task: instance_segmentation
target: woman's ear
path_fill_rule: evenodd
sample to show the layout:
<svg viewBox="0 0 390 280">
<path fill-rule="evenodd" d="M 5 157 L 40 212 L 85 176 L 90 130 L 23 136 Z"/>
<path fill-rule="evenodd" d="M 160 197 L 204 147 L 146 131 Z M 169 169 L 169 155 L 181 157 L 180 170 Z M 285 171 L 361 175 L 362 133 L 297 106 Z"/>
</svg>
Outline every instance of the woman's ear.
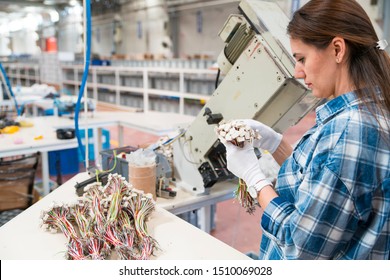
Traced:
<svg viewBox="0 0 390 280">
<path fill-rule="evenodd" d="M 334 50 L 335 59 L 336 63 L 340 63 L 344 61 L 343 60 L 345 56 L 346 50 L 346 46 L 345 41 L 343 38 L 339 37 L 335 36 L 337 37 L 334 37 L 331 43 L 332 46 Z"/>
</svg>

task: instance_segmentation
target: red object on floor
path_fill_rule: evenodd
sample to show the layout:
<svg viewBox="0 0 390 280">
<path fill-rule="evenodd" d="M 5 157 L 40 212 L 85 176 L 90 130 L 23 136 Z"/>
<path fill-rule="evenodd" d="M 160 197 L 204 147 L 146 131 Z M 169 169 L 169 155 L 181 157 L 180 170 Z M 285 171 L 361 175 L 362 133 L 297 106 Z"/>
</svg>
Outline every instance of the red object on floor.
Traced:
<svg viewBox="0 0 390 280">
<path fill-rule="evenodd" d="M 45 51 L 50 52 L 57 52 L 57 41 L 55 37 L 50 37 L 45 40 Z"/>
</svg>

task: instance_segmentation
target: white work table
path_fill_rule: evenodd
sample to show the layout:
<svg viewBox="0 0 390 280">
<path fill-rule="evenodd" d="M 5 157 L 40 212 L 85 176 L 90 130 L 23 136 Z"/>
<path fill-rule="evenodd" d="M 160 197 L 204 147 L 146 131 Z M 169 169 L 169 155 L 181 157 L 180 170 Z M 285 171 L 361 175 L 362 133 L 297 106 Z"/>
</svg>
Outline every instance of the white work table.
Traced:
<svg viewBox="0 0 390 280">
<path fill-rule="evenodd" d="M 200 194 L 194 194 L 177 187 L 177 194 L 175 198 L 171 199 L 166 199 L 158 197 L 157 200 L 158 205 L 167 210 L 175 215 L 185 213 L 189 211 L 198 210 L 197 214 L 199 219 L 198 224 L 202 230 L 208 233 L 212 230 L 212 223 L 211 218 L 213 214 L 211 206 L 219 202 L 220 202 L 234 198 L 234 192 L 237 187 L 237 182 L 230 181 L 218 182 L 210 188 L 206 189 L 206 193 Z"/>
<path fill-rule="evenodd" d="M 65 140 L 56 139 L 56 129 L 53 127 L 55 120 L 49 117 L 38 117 L 36 118 L 26 118 L 25 120 L 32 123 L 33 127 L 21 127 L 17 133 L 7 134 L 0 135 L 0 157 L 12 156 L 17 155 L 27 154 L 39 151 L 42 152 L 63 149 L 73 148 L 77 146 L 77 139 Z M 34 140 L 34 138 L 38 137 L 41 136 L 41 139 Z M 21 143 L 14 143 L 18 140 L 21 140 Z"/>
<path fill-rule="evenodd" d="M 87 126 L 91 128 L 96 127 L 101 127 L 113 125 L 123 126 L 158 135 L 165 135 L 179 126 L 187 124 L 194 120 L 194 116 L 182 115 L 174 113 L 150 112 L 145 113 L 137 112 L 96 112 L 92 113 L 88 113 L 88 117 L 86 120 L 82 114 L 79 118 L 79 123 L 80 127 L 85 127 Z M 55 128 L 74 127 L 74 120 L 72 120 L 67 117 L 49 117 L 53 120 L 53 125 Z"/>
<path fill-rule="evenodd" d="M 61 128 L 74 128 L 74 120 L 64 117 L 46 116 L 25 119 L 35 124 L 33 127 L 25 128 L 21 128 L 18 132 L 11 134 L 0 135 L 0 158 L 8 156 L 22 155 L 40 151 L 42 158 L 42 176 L 44 195 L 49 194 L 49 173 L 48 152 L 53 151 L 74 148 L 78 146 L 76 139 L 64 140 L 60 140 L 56 138 L 56 129 Z M 95 145 L 95 159 L 99 158 L 99 153 L 101 145 L 101 128 L 114 125 L 119 126 L 119 144 L 123 147 L 123 127 L 128 127 L 158 135 L 165 135 L 170 132 L 174 131 L 177 127 L 190 123 L 195 117 L 171 113 L 149 112 L 148 113 L 106 112 L 97 112 L 85 119 L 82 114 L 79 119 L 79 126 L 81 129 L 86 128 L 91 128 L 97 130 L 96 137 L 94 137 Z M 19 144 L 15 144 L 15 139 L 22 139 L 23 143 Z M 33 140 L 38 136 L 42 136 L 41 140 Z"/>
<path fill-rule="evenodd" d="M 158 197 L 157 202 L 160 206 L 174 214 L 179 214 L 198 209 L 202 207 L 220 202 L 229 199 L 234 198 L 233 193 L 236 188 L 237 184 L 236 182 L 231 182 L 227 181 L 225 182 L 221 182 L 216 184 L 207 191 L 207 193 L 201 194 L 193 194 L 183 190 L 178 189 L 176 198 L 168 199 Z"/>
<path fill-rule="evenodd" d="M 53 151 L 74 148 L 78 146 L 76 139 L 62 140 L 56 138 L 56 130 L 53 128 L 54 120 L 47 117 L 39 117 L 41 118 L 25 119 L 33 123 L 33 127 L 22 127 L 18 132 L 11 134 L 6 134 L 0 135 L 0 158 L 11 156 L 24 155 L 39 152 L 41 153 L 42 179 L 43 189 L 44 196 L 50 192 L 49 182 L 50 181 L 49 174 L 49 163 L 48 152 Z M 42 137 L 39 139 L 34 139 L 37 137 Z M 21 143 L 16 143 L 17 141 L 21 141 Z"/>
<path fill-rule="evenodd" d="M 40 226 L 40 216 L 42 211 L 49 209 L 53 202 L 60 203 L 67 203 L 76 202 L 77 198 L 74 186 L 76 182 L 83 181 L 86 177 L 85 172 L 77 175 L 13 219 L 0 228 L 0 259 L 5 260 L 13 260 L 17 259 L 22 260 L 40 260 L 63 259 L 67 241 L 64 235 L 60 233 L 55 234 L 44 231 Z M 148 231 L 158 242 L 161 250 L 156 252 L 156 256 L 151 258 L 158 260 L 230 260 L 251 260 L 247 256 L 165 210 L 157 203 L 156 209 L 148 223 Z"/>
</svg>

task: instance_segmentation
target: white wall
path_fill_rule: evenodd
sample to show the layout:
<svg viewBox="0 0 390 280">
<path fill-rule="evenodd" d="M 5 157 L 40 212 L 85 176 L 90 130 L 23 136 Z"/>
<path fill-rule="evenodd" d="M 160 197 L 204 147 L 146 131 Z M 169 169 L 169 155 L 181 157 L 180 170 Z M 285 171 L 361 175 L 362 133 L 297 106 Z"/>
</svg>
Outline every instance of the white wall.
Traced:
<svg viewBox="0 0 390 280">
<path fill-rule="evenodd" d="M 198 8 L 179 11 L 178 16 L 178 28 L 179 33 L 178 40 L 178 50 L 180 58 L 188 55 L 192 56 L 196 54 L 205 55 L 209 55 L 216 58 L 224 45 L 222 41 L 218 36 L 218 34 L 224 23 L 230 14 L 234 13 L 238 13 L 238 2 L 236 3 L 231 3 L 203 8 Z M 199 27 L 199 21 L 202 21 Z"/>
<path fill-rule="evenodd" d="M 91 40 L 92 48 L 91 54 L 98 54 L 103 57 L 109 57 L 114 50 L 114 45 L 113 47 L 114 41 L 113 35 L 114 21 L 114 14 L 109 14 L 99 18 L 94 18 L 92 22 L 92 36 Z"/>
<path fill-rule="evenodd" d="M 159 0 L 153 1 L 135 1 L 122 6 L 121 11 L 117 14 L 108 14 L 101 16 L 92 18 L 93 33 L 92 46 L 92 52 L 100 54 L 102 56 L 109 56 L 113 53 L 126 55 L 130 58 L 140 57 L 145 53 L 152 53 L 156 55 L 161 55 L 167 52 L 162 46 L 162 41 L 166 39 L 167 34 L 163 24 L 168 21 L 168 16 L 165 4 L 165 1 Z M 114 37 L 114 25 L 116 34 Z"/>
<path fill-rule="evenodd" d="M 140 11 L 122 14 L 122 42 L 118 52 L 124 54 L 130 55 L 131 54 L 137 54 L 145 52 L 148 52 L 147 41 L 145 37 L 147 24 L 146 17 L 146 13 L 145 9 Z"/>
<path fill-rule="evenodd" d="M 82 35 L 84 31 L 83 28 L 83 20 L 81 11 L 83 10 L 79 7 L 74 7 L 66 10 L 68 11 L 60 14 L 60 19 L 58 25 L 58 38 L 57 42 L 58 46 L 58 50 L 62 52 L 66 52 L 83 53 L 83 39 Z"/>
<path fill-rule="evenodd" d="M 122 29 L 121 27 L 122 41 L 118 46 L 118 53 L 127 55 L 131 58 L 141 56 L 145 53 L 152 53 L 156 56 L 163 55 L 166 51 L 162 46 L 162 41 L 166 38 L 167 34 L 163 24 L 168 21 L 168 16 L 165 1 L 162 0 L 148 1 L 136 1 L 127 5 L 123 6 L 120 14 Z"/>
<path fill-rule="evenodd" d="M 227 1 L 221 5 L 222 1 L 209 1 L 202 4 L 179 7 L 175 13 L 168 9 L 164 0 L 136 0 L 122 6 L 121 11 L 116 14 L 108 14 L 92 18 L 92 25 L 93 32 L 92 41 L 92 53 L 96 53 L 104 57 L 108 57 L 113 53 L 126 55 L 130 59 L 143 57 L 144 53 L 152 53 L 157 58 L 163 55 L 170 57 L 170 50 L 163 47 L 161 42 L 166 41 L 171 45 L 171 39 L 177 42 L 177 52 L 179 57 L 184 57 L 198 55 L 209 55 L 215 59 L 223 48 L 223 43 L 217 34 L 230 14 L 238 12 L 239 1 Z M 58 33 L 59 37 L 58 46 L 60 51 L 72 51 L 76 53 L 82 53 L 82 37 L 77 33 L 83 20 L 72 14 L 61 20 Z M 372 7 L 369 0 L 358 0 L 372 17 L 377 17 L 378 11 L 376 6 Z M 288 16 L 291 16 L 291 8 L 293 0 L 276 0 Z M 199 12 L 201 16 L 201 30 L 199 33 Z M 117 36 L 114 38 L 114 24 L 117 28 Z M 377 33 L 382 32 L 375 22 Z M 300 0 L 301 6 L 309 0 Z M 178 34 L 169 34 L 172 30 Z"/>
<path fill-rule="evenodd" d="M 188 8 L 184 6 L 178 9 L 175 14 L 169 12 L 165 0 L 136 0 L 123 5 L 120 12 L 116 14 L 106 14 L 92 18 L 92 52 L 104 57 L 108 57 L 113 53 L 126 55 L 129 59 L 142 57 L 146 53 L 152 53 L 156 59 L 162 56 L 171 57 L 172 48 L 164 48 L 161 43 L 166 42 L 171 46 L 173 37 L 177 37 L 177 46 L 179 58 L 197 55 L 206 55 L 216 58 L 223 47 L 223 42 L 217 35 L 230 14 L 239 12 L 238 7 L 239 1 L 229 1 L 225 3 L 213 1 L 200 5 L 193 5 Z M 81 38 L 75 31 L 80 29 L 81 19 L 71 13 L 66 18 L 62 18 L 59 28 L 59 51 L 68 51 L 82 53 Z M 291 6 L 291 0 L 278 0 L 279 5 L 288 13 Z M 114 37 L 114 22 L 120 23 L 120 27 L 116 26 L 120 36 Z M 179 34 L 168 34 L 174 29 Z M 177 16 L 177 20 L 172 20 L 172 16 Z"/>
</svg>

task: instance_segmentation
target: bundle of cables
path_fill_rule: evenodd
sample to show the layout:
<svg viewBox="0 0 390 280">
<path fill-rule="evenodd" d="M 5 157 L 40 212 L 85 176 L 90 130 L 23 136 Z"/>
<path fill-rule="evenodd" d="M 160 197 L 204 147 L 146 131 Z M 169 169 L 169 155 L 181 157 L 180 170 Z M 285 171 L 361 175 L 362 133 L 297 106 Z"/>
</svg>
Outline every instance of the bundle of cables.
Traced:
<svg viewBox="0 0 390 280">
<path fill-rule="evenodd" d="M 148 232 L 146 223 L 155 209 L 155 202 L 151 196 L 135 189 L 122 177 L 117 174 L 109 174 L 107 182 L 104 186 L 100 183 L 94 183 L 87 186 L 84 195 L 74 205 L 55 205 L 41 214 L 42 226 L 53 233 L 62 232 L 68 240 L 65 258 L 75 260 L 83 260 L 88 259 L 97 260 L 117 258 L 121 259 L 146 260 L 150 258 L 158 247 L 158 243 Z"/>
</svg>

